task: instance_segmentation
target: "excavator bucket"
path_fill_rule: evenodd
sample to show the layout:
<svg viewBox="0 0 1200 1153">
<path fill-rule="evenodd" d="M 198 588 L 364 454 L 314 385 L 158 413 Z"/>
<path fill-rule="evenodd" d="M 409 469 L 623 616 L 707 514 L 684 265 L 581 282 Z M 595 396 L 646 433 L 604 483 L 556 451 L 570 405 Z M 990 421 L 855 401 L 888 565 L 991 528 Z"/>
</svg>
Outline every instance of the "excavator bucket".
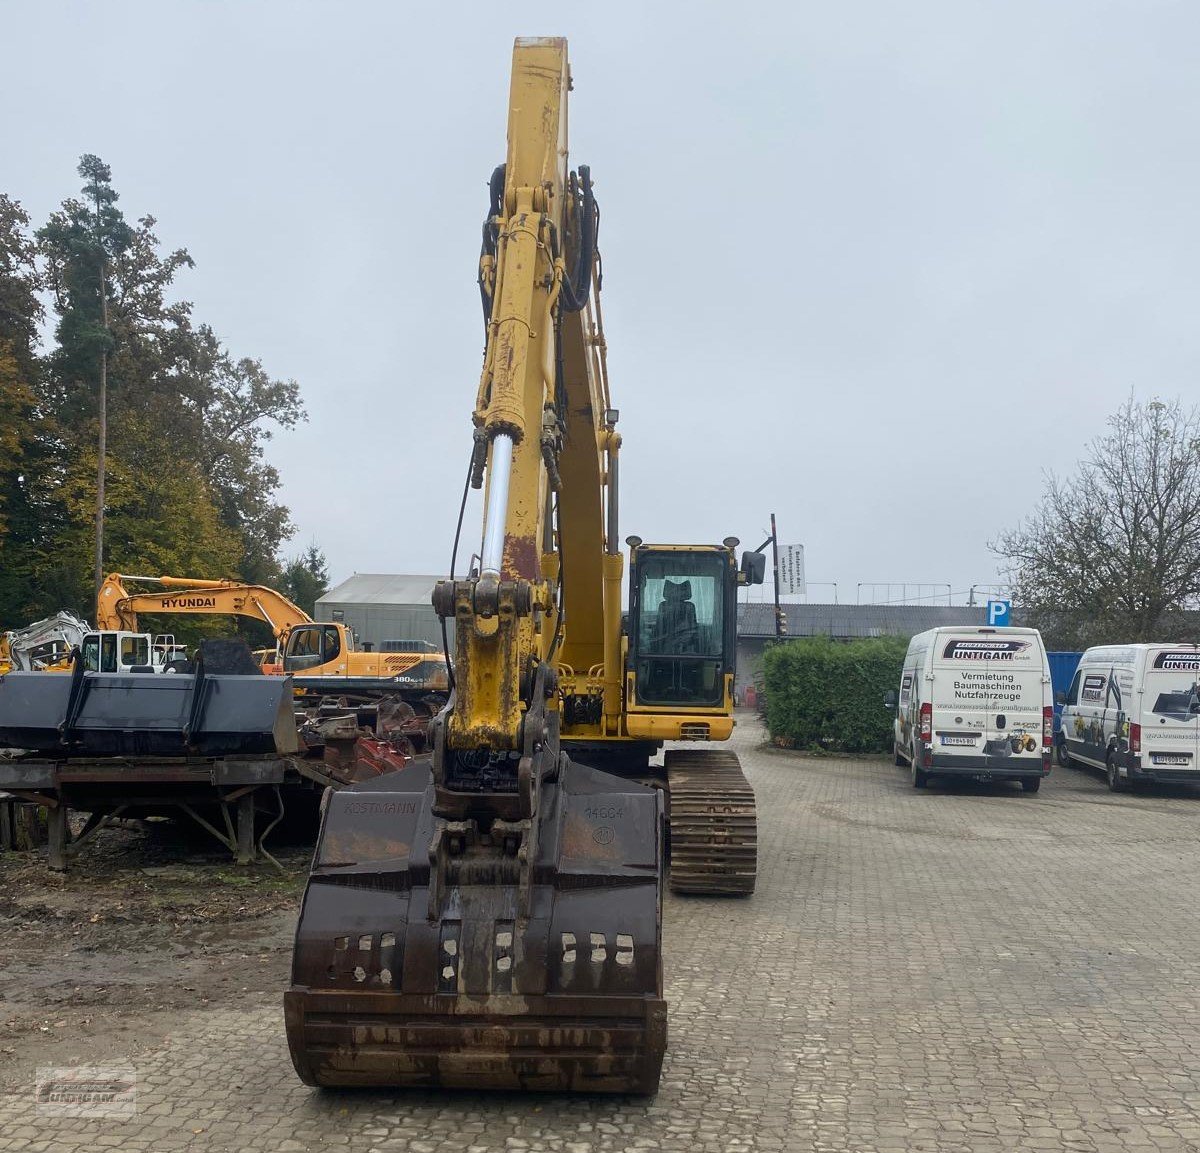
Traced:
<svg viewBox="0 0 1200 1153">
<path fill-rule="evenodd" d="M 532 861 L 495 852 L 507 826 L 499 820 L 473 844 L 459 842 L 447 859 L 444 839 L 464 836 L 465 825 L 445 822 L 434 813 L 434 784 L 427 760 L 325 797 L 322 826 L 297 928 L 291 989 L 285 996 L 286 1027 L 293 1062 L 303 1082 L 323 1086 L 392 1086 L 651 1093 L 657 1089 L 666 1040 L 661 959 L 661 912 L 664 817 L 661 793 L 565 760 L 557 778 L 542 783 Z"/>
<path fill-rule="evenodd" d="M 72 677 L 42 672 L 12 672 L 0 678 L 0 745 L 62 756 L 216 756 L 290 754 L 299 747 L 289 682 L 283 678 L 205 673 L 202 665 L 195 674 L 162 675 L 85 673 L 78 664 Z"/>
</svg>

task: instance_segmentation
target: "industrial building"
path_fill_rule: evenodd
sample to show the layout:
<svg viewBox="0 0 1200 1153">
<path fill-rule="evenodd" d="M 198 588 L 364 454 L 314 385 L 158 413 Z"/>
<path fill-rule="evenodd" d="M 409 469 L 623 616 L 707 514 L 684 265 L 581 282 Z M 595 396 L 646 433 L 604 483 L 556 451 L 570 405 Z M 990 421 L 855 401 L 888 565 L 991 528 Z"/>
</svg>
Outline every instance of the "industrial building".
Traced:
<svg viewBox="0 0 1200 1153">
<path fill-rule="evenodd" d="M 441 623 L 433 610 L 431 601 L 434 584 L 443 577 L 427 575 L 356 573 L 328 591 L 316 601 L 316 619 L 324 621 L 343 622 L 353 630 L 360 645 L 368 644 L 377 649 L 383 641 L 410 639 L 433 642 L 440 647 L 442 643 Z M 448 636 L 453 639 L 451 620 Z"/>
</svg>

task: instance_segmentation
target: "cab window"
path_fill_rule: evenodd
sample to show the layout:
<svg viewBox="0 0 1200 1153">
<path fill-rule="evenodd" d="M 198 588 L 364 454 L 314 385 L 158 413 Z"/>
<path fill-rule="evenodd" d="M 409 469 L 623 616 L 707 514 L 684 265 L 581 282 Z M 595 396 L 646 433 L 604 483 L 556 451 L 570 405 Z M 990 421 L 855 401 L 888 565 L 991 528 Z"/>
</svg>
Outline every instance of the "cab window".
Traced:
<svg viewBox="0 0 1200 1153">
<path fill-rule="evenodd" d="M 324 640 L 323 661 L 328 662 L 337 658 L 341 649 L 338 631 L 336 627 L 329 626 L 324 629 Z"/>
<path fill-rule="evenodd" d="M 1088 673 L 1084 675 L 1080 692 L 1080 700 L 1082 704 L 1097 705 L 1102 705 L 1106 698 L 1108 677 L 1106 673 Z"/>
<path fill-rule="evenodd" d="M 100 661 L 100 672 L 117 672 L 117 638 L 115 634 L 109 633 L 101 636 Z"/>
<path fill-rule="evenodd" d="M 1079 696 L 1082 674 L 1082 670 L 1077 669 L 1066 695 L 1066 703 L 1069 705 L 1076 705 L 1079 701 Z"/>
<path fill-rule="evenodd" d="M 136 665 L 141 666 L 149 664 L 149 647 L 147 638 L 139 636 L 125 636 L 120 639 L 120 663 L 122 668 L 126 669 Z"/>
<path fill-rule="evenodd" d="M 710 706 L 720 704 L 724 690 L 723 673 L 726 661 L 725 559 L 717 554 L 674 550 L 639 558 L 631 654 L 636 662 L 638 700 L 651 705 L 693 704 Z"/>
<path fill-rule="evenodd" d="M 83 667 L 86 671 L 99 672 L 99 637 L 93 634 L 86 637 L 81 647 L 81 656 Z"/>
<path fill-rule="evenodd" d="M 288 650 L 288 655 L 297 656 L 320 656 L 320 630 L 313 628 L 303 628 L 294 631 L 290 640 Z"/>
</svg>

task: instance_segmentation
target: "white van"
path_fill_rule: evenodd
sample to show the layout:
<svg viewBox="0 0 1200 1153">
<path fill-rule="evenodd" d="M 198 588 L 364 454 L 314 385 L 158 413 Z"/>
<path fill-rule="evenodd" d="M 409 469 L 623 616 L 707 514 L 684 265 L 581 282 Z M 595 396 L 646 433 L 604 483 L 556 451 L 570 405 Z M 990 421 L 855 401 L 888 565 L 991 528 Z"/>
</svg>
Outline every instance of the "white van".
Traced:
<svg viewBox="0 0 1200 1153">
<path fill-rule="evenodd" d="M 930 777 L 952 777 L 982 780 L 1018 780 L 1025 791 L 1036 792 L 1051 768 L 1053 713 L 1050 671 L 1042 638 L 1036 628 L 944 626 L 913 636 L 908 649 L 901 678 L 894 731 L 896 765 L 909 765 L 914 787 L 923 788 Z"/>
<path fill-rule="evenodd" d="M 1063 703 L 1059 753 L 1060 763 L 1075 761 L 1105 770 L 1110 790 L 1121 791 L 1133 782 L 1200 781 L 1200 645 L 1163 643 L 1092 647 L 1084 653 Z"/>
</svg>

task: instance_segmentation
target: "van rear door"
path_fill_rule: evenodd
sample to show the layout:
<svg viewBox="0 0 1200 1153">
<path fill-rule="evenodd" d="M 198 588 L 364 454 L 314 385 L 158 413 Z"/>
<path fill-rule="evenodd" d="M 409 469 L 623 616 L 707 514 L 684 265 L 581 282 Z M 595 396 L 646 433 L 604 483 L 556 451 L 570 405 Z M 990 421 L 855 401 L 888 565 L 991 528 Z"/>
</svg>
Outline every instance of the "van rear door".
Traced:
<svg viewBox="0 0 1200 1153">
<path fill-rule="evenodd" d="M 1140 717 L 1130 718 L 1141 723 L 1140 740 L 1142 764 L 1149 771 L 1166 775 L 1175 772 L 1182 774 L 1200 772 L 1200 645 L 1174 645 L 1152 650 L 1147 654 Z"/>
<path fill-rule="evenodd" d="M 1000 759 L 1020 758 L 1038 762 L 1042 755 L 1043 710 L 1047 693 L 1044 650 L 1036 633 L 1009 634 L 1004 630 L 967 631 L 939 635 L 933 661 L 933 753 L 983 756 Z"/>
</svg>

